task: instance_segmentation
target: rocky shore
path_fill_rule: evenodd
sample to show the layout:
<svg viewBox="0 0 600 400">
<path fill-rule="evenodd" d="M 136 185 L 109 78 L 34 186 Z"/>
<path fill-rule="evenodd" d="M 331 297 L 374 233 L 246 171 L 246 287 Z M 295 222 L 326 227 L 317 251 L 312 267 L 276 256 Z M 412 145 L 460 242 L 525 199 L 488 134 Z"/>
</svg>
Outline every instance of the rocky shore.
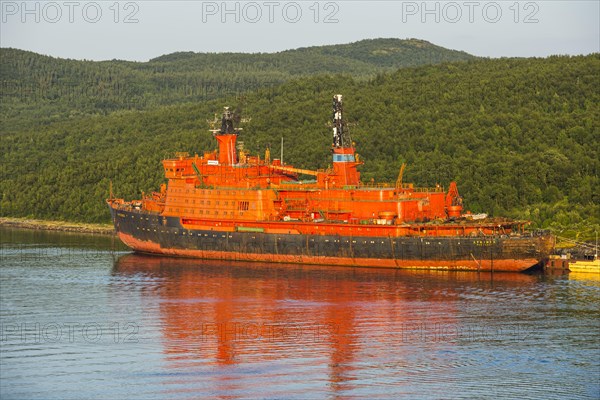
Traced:
<svg viewBox="0 0 600 400">
<path fill-rule="evenodd" d="M 96 234 L 111 235 L 115 233 L 113 226 L 108 224 L 93 224 L 58 221 L 51 221 L 31 219 L 19 218 L 0 217 L 0 226 L 7 227 L 27 229 L 40 230 L 59 231 L 80 233 L 87 234 Z"/>
</svg>

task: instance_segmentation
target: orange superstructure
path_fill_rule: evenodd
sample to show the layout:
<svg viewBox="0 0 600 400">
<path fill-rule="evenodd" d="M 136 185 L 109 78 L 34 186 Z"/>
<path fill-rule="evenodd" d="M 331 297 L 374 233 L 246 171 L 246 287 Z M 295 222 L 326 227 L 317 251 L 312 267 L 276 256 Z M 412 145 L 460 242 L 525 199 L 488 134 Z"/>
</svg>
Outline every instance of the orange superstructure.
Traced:
<svg viewBox="0 0 600 400">
<path fill-rule="evenodd" d="M 333 119 L 332 166 L 325 170 L 309 170 L 282 163 L 280 159 L 271 159 L 268 148 L 263 157 L 249 155 L 236 147 L 239 130 L 234 127 L 234 115 L 227 107 L 223 114 L 220 128 L 213 131 L 219 150 L 192 156 L 183 153 L 162 162 L 168 184 L 143 200 L 128 202 L 118 199 L 109 199 L 116 227 L 125 243 L 138 251 L 194 257 L 209 257 L 243 259 L 251 253 L 255 259 L 288 262 L 290 255 L 301 262 L 346 265 L 369 265 L 373 263 L 384 266 L 415 268 L 472 269 L 493 269 L 495 259 L 496 267 L 509 270 L 521 270 L 543 259 L 552 245 L 552 238 L 544 234 L 534 238 L 522 232 L 526 222 L 484 218 L 478 221 L 462 212 L 463 208 L 456 184 L 452 182 L 447 193 L 441 186 L 422 188 L 402 182 L 402 171 L 396 184 L 363 184 L 358 169 L 361 164 L 343 120 L 342 95 L 335 95 L 333 101 Z M 401 248 L 412 244 L 402 242 L 402 238 L 446 238 L 437 241 L 439 249 L 431 252 L 427 249 Z M 228 239 L 227 243 L 206 245 L 207 241 L 190 242 L 189 237 L 209 238 L 208 232 L 223 232 L 227 234 L 209 234 Z M 490 254 L 491 260 L 482 260 L 480 241 Z M 175 239 L 167 228 L 175 228 L 185 239 Z M 139 214 L 144 214 L 142 225 L 131 223 Z M 146 227 L 146 221 L 154 221 L 158 226 Z M 134 213 L 121 218 L 118 211 Z M 230 241 L 241 243 L 239 247 L 231 246 Z M 450 252 L 449 259 L 444 257 L 440 252 Z M 308 176 L 309 180 L 300 180 L 299 176 Z M 472 242 L 478 237 L 486 240 Z M 373 250 L 375 244 L 382 249 Z"/>
</svg>

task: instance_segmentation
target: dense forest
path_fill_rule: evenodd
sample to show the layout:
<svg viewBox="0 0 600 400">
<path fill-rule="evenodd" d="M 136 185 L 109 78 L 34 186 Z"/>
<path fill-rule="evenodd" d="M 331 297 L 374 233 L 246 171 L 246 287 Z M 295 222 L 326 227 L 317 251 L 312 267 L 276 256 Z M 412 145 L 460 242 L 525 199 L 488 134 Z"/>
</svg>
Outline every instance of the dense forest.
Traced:
<svg viewBox="0 0 600 400">
<path fill-rule="evenodd" d="M 162 56 L 146 62 L 132 62 L 115 60 L 98 62 L 59 59 L 21 50 L 6 48 L 0 49 L 0 81 L 2 85 L 2 105 L 0 115 L 9 130 L 18 130 L 36 123 L 41 125 L 83 115 L 104 115 L 121 109 L 140 110 L 165 105 L 204 101 L 260 88 L 272 87 L 299 77 L 325 73 L 347 73 L 358 79 L 369 79 L 382 72 L 390 72 L 402 67 L 435 64 L 443 62 L 474 59 L 470 54 L 441 48 L 423 40 L 373 39 L 342 45 L 310 47 L 276 53 L 204 53 L 182 52 Z"/>
<path fill-rule="evenodd" d="M 447 184 L 455 179 L 468 210 L 533 220 L 533 227 L 550 228 L 564 236 L 590 238 L 600 226 L 599 158 L 600 126 L 600 54 L 584 56 L 555 56 L 543 59 L 482 59 L 403 68 L 390 72 L 380 72 L 371 78 L 357 77 L 352 72 L 295 77 L 281 84 L 221 96 L 217 99 L 154 107 L 141 110 L 117 110 L 107 114 L 73 116 L 50 123 L 3 127 L 1 150 L 1 215 L 93 222 L 109 221 L 109 213 L 104 203 L 111 180 L 118 196 L 137 199 L 142 191 L 156 190 L 163 181 L 160 160 L 176 151 L 200 152 L 216 147 L 207 122 L 226 105 L 236 108 L 249 118 L 240 137 L 248 150 L 262 154 L 268 145 L 276 155 L 283 136 L 285 162 L 306 168 L 325 167 L 330 161 L 330 97 L 336 93 L 344 93 L 346 117 L 350 123 L 351 135 L 365 164 L 362 168 L 363 180 L 394 181 L 402 162 L 408 163 L 403 179 L 421 185 Z M 169 55 L 167 59 L 186 59 L 187 55 Z"/>
</svg>

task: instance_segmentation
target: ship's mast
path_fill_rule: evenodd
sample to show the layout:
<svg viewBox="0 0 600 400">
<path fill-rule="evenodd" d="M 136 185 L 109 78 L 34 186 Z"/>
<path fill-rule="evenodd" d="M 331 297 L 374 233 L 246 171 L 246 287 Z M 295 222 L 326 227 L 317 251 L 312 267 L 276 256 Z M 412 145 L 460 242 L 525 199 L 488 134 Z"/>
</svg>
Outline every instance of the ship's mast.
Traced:
<svg viewBox="0 0 600 400">
<path fill-rule="evenodd" d="M 332 145 L 333 167 L 333 175 L 330 182 L 334 186 L 347 186 L 358 185 L 360 182 L 360 173 L 355 168 L 362 163 L 356 161 L 355 150 L 344 120 L 343 115 L 342 94 L 333 95 L 333 141 Z"/>
<path fill-rule="evenodd" d="M 345 122 L 343 118 L 343 114 L 342 95 L 338 94 L 333 96 L 333 147 L 336 148 L 347 147 L 351 147 L 352 143 L 350 137 L 345 128 L 346 126 Z"/>
<path fill-rule="evenodd" d="M 234 120 L 235 116 L 229 107 L 224 107 L 224 109 L 221 120 L 221 125 L 220 129 L 211 129 L 219 145 L 219 159 L 218 157 L 219 164 L 223 164 L 232 165 L 238 162 L 236 149 L 235 149 L 238 133 L 243 129 L 234 127 Z M 213 126 L 217 126 L 218 121 L 215 116 L 215 121 L 213 121 Z"/>
<path fill-rule="evenodd" d="M 230 110 L 229 107 L 224 107 L 224 110 L 221 121 L 221 128 L 219 132 L 221 134 L 238 134 L 238 130 L 234 129 L 233 120 L 233 114 Z"/>
</svg>

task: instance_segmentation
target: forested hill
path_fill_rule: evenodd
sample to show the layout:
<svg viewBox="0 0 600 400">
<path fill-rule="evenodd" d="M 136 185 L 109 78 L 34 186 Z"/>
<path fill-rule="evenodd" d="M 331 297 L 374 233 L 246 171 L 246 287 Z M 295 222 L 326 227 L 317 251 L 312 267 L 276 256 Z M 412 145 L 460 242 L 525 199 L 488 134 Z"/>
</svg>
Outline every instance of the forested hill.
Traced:
<svg viewBox="0 0 600 400">
<path fill-rule="evenodd" d="M 5 129 L 19 129 L 28 124 L 43 124 L 79 115 L 104 114 L 123 109 L 144 109 L 164 105 L 203 101 L 260 88 L 277 85 L 296 77 L 328 73 L 348 73 L 357 78 L 372 77 L 379 73 L 403 67 L 471 59 L 475 58 L 467 53 L 445 49 L 422 40 L 374 39 L 348 44 L 305 48 L 275 53 L 197 53 L 187 52 L 165 55 L 146 62 L 131 62 L 115 60 L 103 62 L 67 60 L 9 48 L 0 48 L 0 79 L 3 95 L 0 116 L 6 123 Z"/>
<path fill-rule="evenodd" d="M 254 54 L 240 53 L 207 53 L 179 52 L 166 55 L 150 60 L 150 64 L 162 63 L 178 71 L 196 72 L 200 67 L 210 66 L 215 68 L 223 67 L 227 70 L 231 68 L 240 67 L 239 63 L 257 64 L 254 66 L 269 69 L 276 68 L 279 72 L 283 71 L 292 75 L 309 75 L 321 73 L 335 73 L 372 74 L 386 68 L 394 70 L 403 67 L 412 67 L 416 66 L 474 59 L 475 57 L 463 51 L 450 50 L 420 39 L 389 39 L 369 39 L 347 44 L 341 44 L 301 48 L 274 53 L 258 53 Z"/>
<path fill-rule="evenodd" d="M 456 180 L 468 210 L 531 219 L 540 227 L 552 227 L 564 234 L 600 229 L 600 123 L 600 54 L 577 57 L 559 56 L 542 59 L 488 59 L 402 69 L 367 80 L 358 80 L 347 74 L 296 78 L 281 85 L 248 93 L 240 98 L 232 97 L 192 104 L 174 105 L 143 111 L 120 111 L 104 116 L 80 117 L 4 135 L 1 142 L 1 211 L 2 215 L 89 221 L 108 221 L 109 214 L 104 202 L 111 179 L 117 195 L 127 198 L 139 198 L 141 191 L 156 190 L 163 181 L 162 158 L 176 151 L 200 152 L 216 148 L 207 121 L 225 105 L 240 107 L 251 121 L 245 124 L 241 139 L 253 153 L 264 154 L 265 147 L 270 144 L 272 154 L 278 154 L 281 136 L 285 142 L 285 161 L 304 168 L 325 167 L 329 162 L 331 95 L 342 92 L 345 102 L 345 111 L 357 149 L 365 163 L 361 168 L 364 181 L 394 181 L 402 162 L 408 163 L 403 180 L 425 186 L 439 183 L 447 187 L 451 180 Z"/>
</svg>

